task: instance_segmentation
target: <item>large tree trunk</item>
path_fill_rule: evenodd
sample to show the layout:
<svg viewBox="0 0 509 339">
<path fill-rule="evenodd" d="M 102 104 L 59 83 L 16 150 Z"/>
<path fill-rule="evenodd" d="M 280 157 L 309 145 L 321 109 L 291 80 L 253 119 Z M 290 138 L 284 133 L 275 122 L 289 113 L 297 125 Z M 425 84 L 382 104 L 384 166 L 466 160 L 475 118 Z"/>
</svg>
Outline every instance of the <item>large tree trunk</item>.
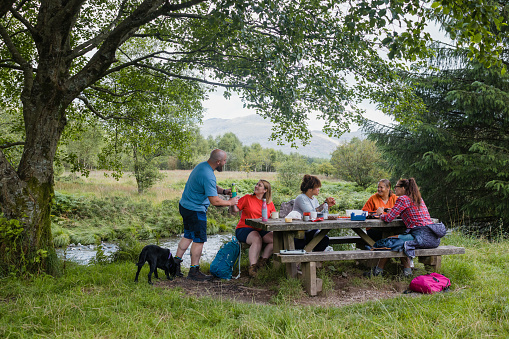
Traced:
<svg viewBox="0 0 509 339">
<path fill-rule="evenodd" d="M 64 113 L 66 105 L 55 90 L 51 96 L 47 91 L 33 92 L 29 102 L 24 103 L 25 126 L 27 133 L 23 154 L 17 172 L 0 151 L 0 205 L 6 218 L 19 220 L 23 228 L 23 235 L 16 246 L 16 253 L 12 253 L 12 246 L 8 258 L 10 262 L 6 262 L 5 251 L 7 244 L 2 244 L 0 251 L 2 258 L 1 266 L 16 265 L 18 271 L 38 272 L 43 271 L 50 274 L 56 274 L 58 269 L 56 254 L 53 246 L 50 215 L 54 191 L 53 162 L 59 140 L 66 122 Z"/>
</svg>

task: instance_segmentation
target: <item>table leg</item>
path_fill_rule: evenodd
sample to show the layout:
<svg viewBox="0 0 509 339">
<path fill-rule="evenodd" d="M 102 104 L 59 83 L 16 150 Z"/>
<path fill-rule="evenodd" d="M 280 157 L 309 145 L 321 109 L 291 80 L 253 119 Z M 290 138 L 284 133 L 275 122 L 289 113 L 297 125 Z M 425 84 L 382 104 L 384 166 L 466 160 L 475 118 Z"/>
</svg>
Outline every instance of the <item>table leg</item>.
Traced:
<svg viewBox="0 0 509 339">
<path fill-rule="evenodd" d="M 369 246 L 373 246 L 375 242 L 372 238 L 368 236 L 364 230 L 360 228 L 352 228 L 352 229 L 355 233 L 361 237 L 361 239 L 365 241 Z"/>
<path fill-rule="evenodd" d="M 294 236 L 295 236 L 294 232 L 280 232 L 283 233 L 283 243 L 284 249 L 293 250 L 295 249 Z M 293 278 L 297 277 L 297 263 L 287 263 L 286 266 L 287 276 Z"/>
<path fill-rule="evenodd" d="M 320 230 L 318 234 L 304 247 L 304 250 L 307 252 L 312 252 L 312 251 L 317 244 L 321 241 L 330 230 L 326 230 Z"/>
<path fill-rule="evenodd" d="M 284 249 L 284 247 L 283 232 L 273 232 L 273 254 L 279 253 L 281 249 Z M 279 261 L 274 260 L 273 263 L 274 268 L 278 269 L 281 264 Z"/>
</svg>

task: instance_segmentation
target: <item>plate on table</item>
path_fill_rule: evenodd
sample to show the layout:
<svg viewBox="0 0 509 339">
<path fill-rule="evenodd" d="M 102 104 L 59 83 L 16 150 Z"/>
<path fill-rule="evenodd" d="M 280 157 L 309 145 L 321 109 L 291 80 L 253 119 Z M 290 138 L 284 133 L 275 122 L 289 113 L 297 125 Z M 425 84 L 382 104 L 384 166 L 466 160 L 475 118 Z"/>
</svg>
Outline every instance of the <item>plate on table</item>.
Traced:
<svg viewBox="0 0 509 339">
<path fill-rule="evenodd" d="M 311 220 L 309 221 L 316 222 L 323 221 L 324 219 L 325 218 L 322 217 L 318 218 Z"/>
</svg>

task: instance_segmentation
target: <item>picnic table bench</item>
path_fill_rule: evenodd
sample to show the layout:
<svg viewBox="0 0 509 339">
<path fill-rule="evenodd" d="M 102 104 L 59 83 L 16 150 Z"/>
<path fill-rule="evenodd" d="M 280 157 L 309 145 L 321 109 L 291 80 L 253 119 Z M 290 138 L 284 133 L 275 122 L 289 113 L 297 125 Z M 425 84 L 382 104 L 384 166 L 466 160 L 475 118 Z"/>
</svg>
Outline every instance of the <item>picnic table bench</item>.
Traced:
<svg viewBox="0 0 509 339">
<path fill-rule="evenodd" d="M 275 264 L 280 263 L 286 265 L 288 277 L 298 277 L 303 280 L 305 289 L 309 295 L 315 295 L 322 290 L 322 280 L 316 277 L 316 264 L 319 262 L 345 260 L 362 260 L 405 257 L 405 253 L 389 251 L 373 251 L 364 249 L 366 244 L 372 246 L 375 242 L 365 233 L 364 228 L 383 228 L 384 237 L 404 232 L 405 227 L 401 219 L 397 219 L 389 224 L 374 218 L 363 221 L 352 221 L 348 219 L 326 220 L 319 222 L 313 222 L 297 220 L 288 223 L 281 219 L 270 219 L 266 222 L 262 222 L 261 219 L 246 219 L 247 225 L 273 232 L 274 244 L 274 256 Z M 465 254 L 465 248 L 453 246 L 440 246 L 432 249 L 416 249 L 415 253 L 418 260 L 435 271 L 440 270 L 441 260 L 442 255 Z M 358 249 L 341 251 L 312 252 L 312 250 L 331 229 L 352 229 L 358 236 L 330 237 L 330 244 L 343 244 L 354 243 Z M 320 229 L 320 231 L 304 249 L 306 253 L 298 254 L 281 254 L 280 250 L 295 250 L 294 238 L 302 236 L 305 230 Z M 298 275 L 297 266 L 299 262 L 302 274 Z"/>
</svg>

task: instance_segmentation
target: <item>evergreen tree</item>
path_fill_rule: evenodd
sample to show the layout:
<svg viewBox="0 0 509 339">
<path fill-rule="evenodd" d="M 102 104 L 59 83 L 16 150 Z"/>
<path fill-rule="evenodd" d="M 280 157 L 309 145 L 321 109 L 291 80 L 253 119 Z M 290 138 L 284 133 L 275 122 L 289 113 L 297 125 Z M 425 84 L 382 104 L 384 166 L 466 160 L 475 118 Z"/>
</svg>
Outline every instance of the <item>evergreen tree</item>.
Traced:
<svg viewBox="0 0 509 339">
<path fill-rule="evenodd" d="M 423 193 L 423 197 L 433 216 L 452 222 L 462 221 L 466 218 L 472 221 L 502 221 L 506 226 L 509 218 L 509 84 L 507 75 L 502 75 L 499 68 L 487 68 L 475 62 L 471 62 L 458 51 L 454 53 L 441 50 L 437 54 L 437 66 L 441 68 L 437 71 L 409 77 L 408 81 L 414 85 L 417 93 L 428 107 L 428 112 L 419 117 L 419 123 L 402 123 L 393 129 L 372 125 L 367 128 L 372 132 L 370 138 L 378 141 L 386 153 L 397 177 L 415 177 Z"/>
</svg>

